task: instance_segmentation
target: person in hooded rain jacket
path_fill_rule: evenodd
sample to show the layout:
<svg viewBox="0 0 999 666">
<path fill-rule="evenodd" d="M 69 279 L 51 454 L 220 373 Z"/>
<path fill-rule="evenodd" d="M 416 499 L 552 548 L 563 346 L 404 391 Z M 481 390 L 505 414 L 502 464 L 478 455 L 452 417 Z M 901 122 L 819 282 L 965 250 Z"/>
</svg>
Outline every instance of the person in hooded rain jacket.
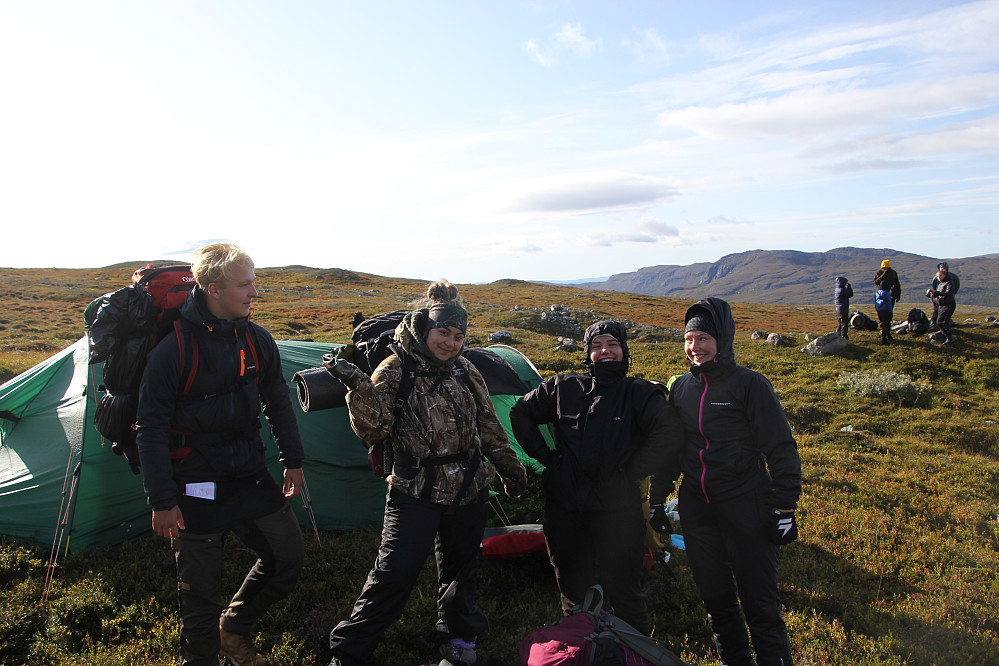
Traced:
<svg viewBox="0 0 999 666">
<path fill-rule="evenodd" d="M 791 665 L 792 659 L 778 591 L 778 546 L 797 538 L 795 511 L 801 490 L 800 457 L 787 418 L 770 382 L 763 375 L 735 363 L 733 345 L 735 326 L 728 302 L 711 296 L 692 305 L 685 314 L 684 345 L 691 371 L 673 380 L 668 397 L 683 425 L 687 441 L 681 460 L 682 479 L 678 494 L 678 506 L 689 564 L 708 617 L 721 661 L 728 666 L 752 665 L 750 639 L 759 666 Z M 656 478 L 652 496 L 666 496 L 673 486 L 671 478 L 662 483 Z"/>
<path fill-rule="evenodd" d="M 845 338 L 849 337 L 850 320 L 849 301 L 854 295 L 852 287 L 846 277 L 835 277 L 834 300 L 834 304 L 838 318 L 837 329 L 837 333 Z"/>
<path fill-rule="evenodd" d="M 957 275 L 950 272 L 947 262 L 939 262 L 938 269 L 926 294 L 933 301 L 933 313 L 931 319 L 931 330 L 940 330 L 944 335 L 943 344 L 948 345 L 953 344 L 954 340 L 951 325 L 952 316 L 956 308 L 956 300 L 955 296 L 960 287 L 960 281 Z"/>
<path fill-rule="evenodd" d="M 232 664 L 259 666 L 267 664 L 250 639 L 255 625 L 271 606 L 293 590 L 302 568 L 304 550 L 301 529 L 288 501 L 302 492 L 304 452 L 275 340 L 265 329 L 249 320 L 250 302 L 257 296 L 253 262 L 245 252 L 233 244 L 216 243 L 195 250 L 192 271 L 197 284 L 181 308 L 180 325 L 184 342 L 184 358 L 196 360 L 185 396 L 181 386 L 183 370 L 176 330 L 171 332 L 150 353 L 140 387 L 137 415 L 137 443 L 145 489 L 152 512 L 153 532 L 171 540 L 176 565 L 180 614 L 180 664 L 217 666 L 220 649 Z M 221 603 L 224 534 L 231 531 L 256 553 L 258 559 L 227 607 Z M 278 485 L 265 465 L 265 449 L 259 433 L 261 406 L 277 442 L 285 469 L 283 486 Z"/>
<path fill-rule="evenodd" d="M 368 664 L 385 630 L 400 617 L 429 552 L 435 551 L 438 576 L 438 619 L 433 634 L 443 657 L 454 665 L 474 663 L 476 637 L 487 629 L 487 620 L 474 601 L 474 580 L 479 558 L 479 548 L 487 518 L 489 485 L 499 472 L 508 495 L 519 496 L 527 487 L 527 474 L 512 448 L 496 413 L 482 375 L 462 354 L 468 316 L 456 287 L 444 280 L 428 285 L 428 306 L 408 312 L 395 331 L 394 351 L 381 362 L 370 377 L 344 358 L 329 366 L 330 372 L 348 387 L 347 401 L 352 429 L 363 440 L 375 442 L 390 438 L 395 461 L 388 482 L 381 543 L 376 560 L 350 615 L 332 630 L 329 643 L 334 656 L 329 666 L 356 666 Z M 409 395 L 401 409 L 395 405 L 406 358 L 416 372 Z"/>
<path fill-rule="evenodd" d="M 564 612 L 583 601 L 587 589 L 599 583 L 616 615 L 645 634 L 652 630 L 642 589 L 646 523 L 640 480 L 675 465 L 682 443 L 681 430 L 660 384 L 627 376 L 630 358 L 625 328 L 619 321 L 598 321 L 587 329 L 583 339 L 587 372 L 559 374 L 546 380 L 516 402 L 509 415 L 514 435 L 526 453 L 544 465 L 543 482 L 545 501 L 543 525 L 550 558 L 556 574 Z M 555 450 L 549 449 L 537 426 L 547 423 L 554 424 Z"/>
</svg>

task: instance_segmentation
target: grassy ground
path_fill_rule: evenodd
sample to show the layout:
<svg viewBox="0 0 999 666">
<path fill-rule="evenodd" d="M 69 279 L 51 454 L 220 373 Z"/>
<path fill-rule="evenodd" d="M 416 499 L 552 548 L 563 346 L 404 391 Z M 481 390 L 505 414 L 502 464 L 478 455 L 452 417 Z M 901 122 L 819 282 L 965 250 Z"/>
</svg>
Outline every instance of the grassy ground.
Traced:
<svg viewBox="0 0 999 666">
<path fill-rule="evenodd" d="M 839 357 L 813 358 L 800 353 L 805 331 L 824 333 L 835 328 L 831 308 L 735 304 L 737 360 L 771 378 L 796 433 L 803 463 L 803 494 L 800 506 L 801 539 L 782 550 L 781 590 L 794 653 L 798 664 L 999 664 L 999 425 L 998 329 L 969 322 L 958 327 L 958 345 L 947 348 L 930 345 L 924 337 L 900 337 L 898 345 L 881 347 L 876 332 L 851 332 L 851 346 Z M 173 664 L 176 658 L 175 579 L 167 542 L 150 536 L 97 552 L 72 553 L 61 559 L 49 603 L 39 605 L 48 552 L 16 544 L 0 543 L 0 664 Z M 663 328 L 634 331 L 638 342 L 632 343 L 634 373 L 661 380 L 684 370 L 681 345 L 668 329 L 681 327 L 686 301 L 504 281 L 461 288 L 471 309 L 471 335 L 484 344 L 489 333 L 503 328 L 545 375 L 578 368 L 582 354 L 554 351 L 556 331 L 540 315 L 554 303 L 577 310 L 580 317 L 610 316 Z M 306 568 L 298 588 L 261 623 L 259 643 L 278 664 L 326 664 L 325 636 L 348 613 L 374 557 L 379 535 L 370 532 L 324 533 L 322 547 L 307 533 Z M 0 271 L 0 379 L 6 380 L 82 335 L 82 309 L 92 298 L 121 284 L 134 265 L 89 271 Z M 375 313 L 401 307 L 422 293 L 423 283 L 315 269 L 264 269 L 258 272 L 264 291 L 254 316 L 277 336 L 346 342 L 353 312 Z M 521 637 L 557 617 L 557 587 L 543 556 L 483 563 L 478 598 L 492 624 L 479 652 L 514 665 Z M 675 552 L 669 569 L 649 571 L 649 602 L 658 637 L 693 664 L 716 663 L 710 636 L 683 552 Z M 414 665 L 430 660 L 434 653 L 426 632 L 435 613 L 434 573 L 428 565 L 403 617 L 388 632 L 377 654 L 380 664 Z M 528 498 L 501 504 L 514 522 L 537 521 L 541 492 L 534 481 Z M 252 560 L 248 552 L 232 541 L 225 571 L 225 592 L 232 593 Z M 754 329 L 789 335 L 792 343 L 778 348 L 748 338 Z M 959 309 L 958 322 L 983 312 Z M 905 375 L 895 384 L 876 372 Z"/>
</svg>

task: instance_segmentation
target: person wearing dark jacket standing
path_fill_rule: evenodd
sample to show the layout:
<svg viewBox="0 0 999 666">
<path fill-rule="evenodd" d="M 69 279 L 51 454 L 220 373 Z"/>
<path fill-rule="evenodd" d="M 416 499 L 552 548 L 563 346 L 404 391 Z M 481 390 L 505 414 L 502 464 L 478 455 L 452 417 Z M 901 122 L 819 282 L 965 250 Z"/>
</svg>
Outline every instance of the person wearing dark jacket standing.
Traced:
<svg viewBox="0 0 999 666">
<path fill-rule="evenodd" d="M 561 595 L 563 611 L 583 602 L 587 588 L 600 583 L 616 615 L 647 635 L 652 630 L 642 589 L 644 542 L 646 524 L 640 480 L 674 465 L 682 447 L 682 433 L 673 410 L 668 406 L 662 385 L 628 376 L 629 358 L 626 329 L 619 321 L 598 321 L 586 330 L 583 340 L 588 373 L 555 375 L 517 401 L 509 414 L 514 435 L 526 453 L 544 465 L 543 482 L 545 493 L 544 532 Z M 555 449 L 550 451 L 537 426 L 547 423 L 554 424 Z"/>
<path fill-rule="evenodd" d="M 729 303 L 711 296 L 692 305 L 685 314 L 684 347 L 691 371 L 673 380 L 668 399 L 676 409 L 687 438 L 681 461 L 682 479 L 678 495 L 678 511 L 681 518 L 687 555 L 700 597 L 706 609 L 721 661 L 728 666 L 752 665 L 750 639 L 759 666 L 790 665 L 792 660 L 786 626 L 782 617 L 778 585 L 778 547 L 797 538 L 795 511 L 801 490 L 801 469 L 797 446 L 786 417 L 770 382 L 763 375 L 735 363 L 733 345 L 735 326 Z M 657 477 L 653 496 L 666 494 L 673 485 L 668 477 L 663 484 Z"/>
<path fill-rule="evenodd" d="M 837 329 L 837 333 L 845 338 L 849 337 L 850 318 L 849 303 L 854 294 L 852 287 L 847 278 L 843 277 L 835 277 L 834 304 L 838 318 Z"/>
<path fill-rule="evenodd" d="M 891 344 L 894 340 L 891 334 L 894 304 L 900 300 L 901 294 L 901 288 L 897 272 L 891 267 L 889 259 L 881 261 L 881 267 L 876 273 L 873 279 L 873 283 L 879 291 L 888 292 L 883 298 L 879 298 L 877 292 L 875 296 L 875 305 L 879 320 L 879 326 L 881 333 L 881 344 Z"/>
<path fill-rule="evenodd" d="M 932 281 L 931 286 L 925 294 L 933 301 L 933 314 L 931 320 L 931 330 L 938 329 L 946 336 L 941 344 L 950 345 L 954 342 L 951 320 L 956 307 L 955 295 L 960 287 L 960 281 L 957 275 L 950 272 L 947 262 L 940 262 L 937 267 L 937 272 Z"/>
<path fill-rule="evenodd" d="M 180 616 L 180 664 L 217 666 L 219 651 L 236 666 L 266 666 L 250 637 L 258 620 L 296 585 L 303 563 L 303 535 L 287 499 L 297 496 L 305 483 L 301 467 L 304 453 L 276 343 L 268 331 L 248 320 L 252 299 L 257 296 L 253 262 L 245 252 L 233 244 L 216 243 L 195 250 L 191 269 L 197 282 L 181 309 L 181 340 L 173 330 L 150 354 L 140 387 L 137 417 L 137 443 L 154 533 L 171 540 L 177 569 Z M 257 561 L 226 608 L 221 601 L 223 539 L 231 531 L 256 553 Z M 259 433 L 261 406 L 278 444 L 285 469 L 282 487 L 277 484 L 265 464 L 265 449 Z"/>
</svg>

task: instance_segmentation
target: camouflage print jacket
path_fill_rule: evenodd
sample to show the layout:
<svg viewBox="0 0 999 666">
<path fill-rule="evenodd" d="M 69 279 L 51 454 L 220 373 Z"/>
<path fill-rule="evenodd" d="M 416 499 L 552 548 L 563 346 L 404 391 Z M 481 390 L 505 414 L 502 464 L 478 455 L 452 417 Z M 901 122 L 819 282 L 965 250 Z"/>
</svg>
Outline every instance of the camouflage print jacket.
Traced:
<svg viewBox="0 0 999 666">
<path fill-rule="evenodd" d="M 404 464 L 407 458 L 430 458 L 470 452 L 478 446 L 485 459 L 481 459 L 473 481 L 460 500 L 460 504 L 468 504 L 476 500 L 482 490 L 488 487 L 498 471 L 508 494 L 519 494 L 526 486 L 526 470 L 518 460 L 498 419 L 483 377 L 468 360 L 459 355 L 452 364 L 467 371 L 474 391 L 470 391 L 466 381 L 454 375 L 417 376 L 407 401 L 396 422 L 394 405 L 402 374 L 402 360 L 395 354 L 390 354 L 375 370 L 371 378 L 357 372 L 347 397 L 351 426 L 359 437 L 368 441 L 379 441 L 391 436 L 392 449 L 398 453 L 389 481 L 397 491 L 438 504 L 451 505 L 461 489 L 469 459 L 418 468 Z M 417 373 L 437 371 L 422 355 L 414 353 Z"/>
</svg>

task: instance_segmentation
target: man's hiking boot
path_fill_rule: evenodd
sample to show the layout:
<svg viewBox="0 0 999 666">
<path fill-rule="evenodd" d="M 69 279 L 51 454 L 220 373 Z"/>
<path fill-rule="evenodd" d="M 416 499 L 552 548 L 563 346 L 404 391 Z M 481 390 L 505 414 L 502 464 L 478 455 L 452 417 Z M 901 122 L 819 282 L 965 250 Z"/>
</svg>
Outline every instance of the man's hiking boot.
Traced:
<svg viewBox="0 0 999 666">
<path fill-rule="evenodd" d="M 258 653 L 250 636 L 228 632 L 220 628 L 220 635 L 221 651 L 232 666 L 268 666 L 268 661 Z"/>
</svg>

